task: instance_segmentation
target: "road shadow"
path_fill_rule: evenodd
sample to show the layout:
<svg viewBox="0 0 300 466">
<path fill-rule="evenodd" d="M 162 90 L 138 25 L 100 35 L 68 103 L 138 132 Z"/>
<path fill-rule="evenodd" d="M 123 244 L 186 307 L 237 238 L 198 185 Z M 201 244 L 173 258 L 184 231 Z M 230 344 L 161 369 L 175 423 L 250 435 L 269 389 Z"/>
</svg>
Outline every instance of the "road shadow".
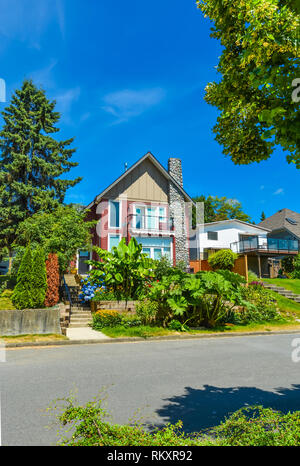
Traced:
<svg viewBox="0 0 300 466">
<path fill-rule="evenodd" d="M 217 425 L 233 412 L 245 406 L 261 405 L 264 407 L 269 407 L 284 412 L 300 410 L 300 385 L 294 385 L 290 388 L 275 388 L 274 391 L 268 391 L 253 387 L 233 387 L 227 388 L 208 385 L 204 385 L 202 389 L 197 389 L 190 387 L 185 387 L 185 393 L 179 396 L 164 399 L 165 405 L 156 411 L 162 420 L 161 424 L 154 426 L 160 428 L 168 422 L 175 424 L 180 419 L 183 423 L 184 431 L 188 433 L 197 432 Z"/>
</svg>

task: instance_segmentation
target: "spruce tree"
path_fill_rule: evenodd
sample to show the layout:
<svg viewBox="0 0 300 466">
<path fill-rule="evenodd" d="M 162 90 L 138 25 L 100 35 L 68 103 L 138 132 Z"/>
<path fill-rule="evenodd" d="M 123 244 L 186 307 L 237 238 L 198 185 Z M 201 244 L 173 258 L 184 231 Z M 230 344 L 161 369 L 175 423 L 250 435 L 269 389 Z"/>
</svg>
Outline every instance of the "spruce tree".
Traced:
<svg viewBox="0 0 300 466">
<path fill-rule="evenodd" d="M 11 264 L 12 250 L 11 245 L 15 239 L 16 229 L 20 222 L 37 212 L 52 212 L 64 199 L 67 189 L 78 183 L 82 178 L 70 179 L 64 179 L 60 177 L 79 164 L 70 160 L 76 149 L 70 147 L 74 139 L 59 141 L 51 137 L 60 130 L 56 125 L 60 119 L 60 114 L 55 111 L 56 102 L 48 100 L 44 90 L 37 88 L 31 80 L 25 80 L 20 90 L 16 91 L 12 97 L 10 105 L 2 112 L 4 123 L 0 136 L 0 248 L 8 248 Z"/>
<path fill-rule="evenodd" d="M 27 246 L 18 271 L 17 278 L 17 283 L 14 289 L 12 297 L 12 301 L 14 305 L 17 309 L 27 309 L 33 307 L 33 302 L 32 295 L 33 297 L 32 276 L 33 267 L 32 260 L 32 255 L 30 246 Z"/>
<path fill-rule="evenodd" d="M 261 215 L 261 216 L 260 220 L 263 221 L 266 219 L 266 214 L 265 216 L 264 210 Z"/>
<path fill-rule="evenodd" d="M 32 308 L 40 308 L 44 307 L 45 298 L 46 294 L 47 286 L 47 280 L 45 260 L 45 254 L 42 248 L 37 248 L 33 256 L 32 281 Z"/>
</svg>

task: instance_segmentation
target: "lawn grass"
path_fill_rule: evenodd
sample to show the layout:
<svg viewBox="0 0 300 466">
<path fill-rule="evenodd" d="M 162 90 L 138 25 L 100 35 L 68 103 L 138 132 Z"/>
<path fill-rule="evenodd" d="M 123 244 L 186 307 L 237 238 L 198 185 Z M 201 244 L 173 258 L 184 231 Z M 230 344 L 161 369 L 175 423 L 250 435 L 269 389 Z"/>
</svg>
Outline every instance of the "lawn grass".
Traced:
<svg viewBox="0 0 300 466">
<path fill-rule="evenodd" d="M 283 315 L 287 315 L 289 317 L 290 314 L 298 318 L 300 318 L 300 303 L 298 303 L 283 296 L 275 292 L 270 290 L 271 295 L 276 299 L 278 306 L 279 310 Z"/>
<path fill-rule="evenodd" d="M 13 304 L 10 298 L 6 297 L 0 297 L 0 310 L 14 310 L 16 309 Z"/>
<path fill-rule="evenodd" d="M 211 329 L 191 329 L 186 332 L 179 332 L 161 327 L 149 326 L 142 326 L 127 328 L 123 326 L 109 327 L 102 328 L 101 332 L 112 338 L 131 337 L 140 337 L 146 339 L 150 337 L 173 335 L 190 335 L 218 333 L 239 332 L 275 331 L 294 330 L 300 329 L 300 322 L 298 322 L 293 319 L 283 319 L 281 320 L 277 320 L 259 323 L 253 323 L 245 325 L 239 325 L 227 324 L 218 326 Z"/>
<path fill-rule="evenodd" d="M 58 334 L 23 334 L 25 335 L 7 336 L 2 336 L 0 337 L 0 341 L 4 341 L 6 343 L 20 343 L 35 342 L 39 342 L 63 340 L 67 340 L 69 339 L 65 336 Z"/>
<path fill-rule="evenodd" d="M 283 287 L 290 291 L 294 292 L 296 294 L 300 294 L 300 279 L 280 279 L 276 278 L 278 279 L 263 279 L 263 281 L 273 285 Z"/>
</svg>

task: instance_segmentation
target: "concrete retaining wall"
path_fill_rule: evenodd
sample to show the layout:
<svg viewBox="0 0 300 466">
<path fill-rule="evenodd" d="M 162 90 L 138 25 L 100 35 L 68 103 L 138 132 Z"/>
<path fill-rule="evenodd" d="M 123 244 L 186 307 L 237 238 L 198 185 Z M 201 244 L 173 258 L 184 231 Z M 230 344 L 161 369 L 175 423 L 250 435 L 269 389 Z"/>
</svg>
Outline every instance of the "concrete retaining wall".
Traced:
<svg viewBox="0 0 300 466">
<path fill-rule="evenodd" d="M 0 310 L 0 335 L 3 336 L 22 335 L 27 334 L 61 334 L 60 317 L 60 310 L 58 306 L 54 308 L 26 310 Z"/>
</svg>

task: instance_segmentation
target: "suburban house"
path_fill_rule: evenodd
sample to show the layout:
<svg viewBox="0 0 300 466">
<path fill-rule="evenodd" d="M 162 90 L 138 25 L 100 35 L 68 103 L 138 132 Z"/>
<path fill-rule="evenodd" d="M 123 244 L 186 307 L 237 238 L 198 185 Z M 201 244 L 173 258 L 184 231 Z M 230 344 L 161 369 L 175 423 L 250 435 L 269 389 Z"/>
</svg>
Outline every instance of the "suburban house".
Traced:
<svg viewBox="0 0 300 466">
<path fill-rule="evenodd" d="M 167 256 L 173 265 L 182 260 L 189 268 L 189 207 L 193 201 L 183 188 L 183 184 L 181 160 L 177 158 L 169 158 L 167 171 L 152 154 L 148 152 L 98 195 L 94 199 L 85 209 L 89 212 L 88 219 L 96 219 L 98 222 L 93 232 L 92 246 L 97 246 L 110 251 L 113 246 L 117 246 L 122 237 L 128 243 L 133 236 L 143 247 L 143 252 L 153 259 L 158 259 L 162 256 Z M 91 255 L 95 258 L 97 254 L 82 250 L 78 252 L 77 267 L 80 274 L 86 274 L 89 268 L 85 262 Z"/>
<path fill-rule="evenodd" d="M 265 244 L 267 240 L 268 229 L 241 221 L 236 219 L 229 219 L 231 220 L 226 220 L 197 225 L 198 258 L 205 260 L 212 254 L 221 249 L 230 249 L 235 250 L 238 248 L 237 243 L 242 242 L 246 246 L 258 237 L 261 245 Z M 193 253 L 193 257 L 195 257 L 195 250 Z"/>
<path fill-rule="evenodd" d="M 191 250 L 191 268 L 195 267 L 195 261 L 203 261 L 202 268 L 206 266 L 205 262 L 211 254 L 221 249 L 230 249 L 235 252 L 244 257 L 247 265 L 247 269 L 252 271 L 260 277 L 269 277 L 277 276 L 281 259 L 287 256 L 294 256 L 299 253 L 300 227 L 300 215 L 288 209 L 283 209 L 257 225 L 250 224 L 236 219 L 215 222 L 197 225 L 196 235 L 197 243 L 197 247 Z"/>
<path fill-rule="evenodd" d="M 267 228 L 271 231 L 268 236 L 269 238 L 269 242 L 273 244 L 279 249 L 291 250 L 291 251 L 299 249 L 300 233 L 300 214 L 286 208 L 279 211 L 273 215 L 267 218 L 263 221 L 258 224 L 263 228 Z"/>
</svg>

